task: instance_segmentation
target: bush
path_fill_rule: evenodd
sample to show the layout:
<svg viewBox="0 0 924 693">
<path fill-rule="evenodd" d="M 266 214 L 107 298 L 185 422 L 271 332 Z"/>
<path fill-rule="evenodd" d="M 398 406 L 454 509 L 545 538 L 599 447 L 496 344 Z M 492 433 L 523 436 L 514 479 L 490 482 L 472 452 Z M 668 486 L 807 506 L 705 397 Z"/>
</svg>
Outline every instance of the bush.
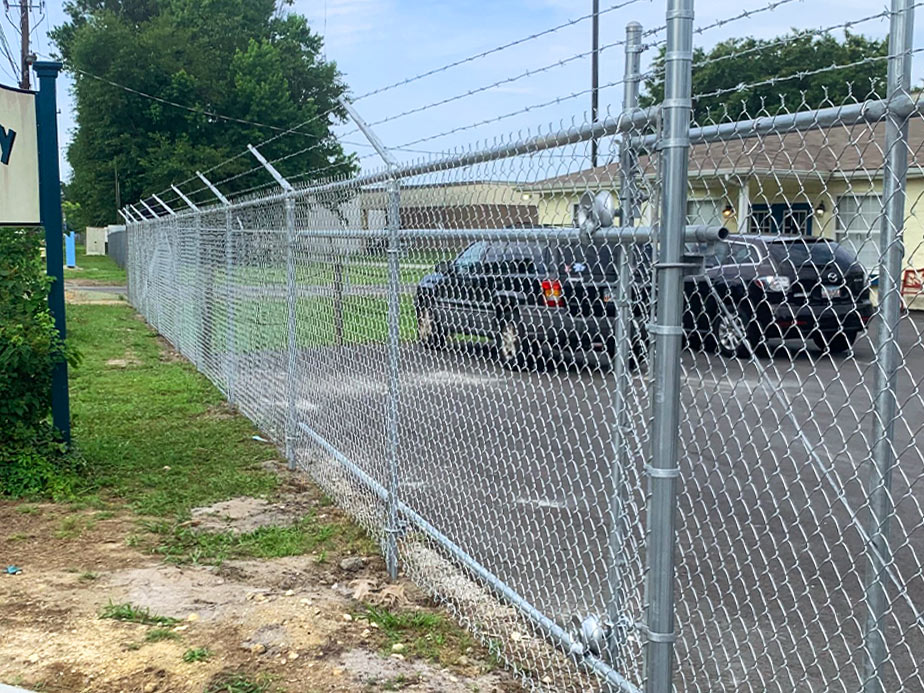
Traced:
<svg viewBox="0 0 924 693">
<path fill-rule="evenodd" d="M 40 256 L 40 230 L 0 229 L 0 495 L 20 496 L 47 493 L 57 496 L 67 494 L 70 461 L 49 420 L 51 405 L 50 389 L 53 366 L 63 361 L 76 362 L 76 357 L 59 339 L 47 306 L 47 293 L 50 280 L 45 273 L 44 262 Z"/>
</svg>

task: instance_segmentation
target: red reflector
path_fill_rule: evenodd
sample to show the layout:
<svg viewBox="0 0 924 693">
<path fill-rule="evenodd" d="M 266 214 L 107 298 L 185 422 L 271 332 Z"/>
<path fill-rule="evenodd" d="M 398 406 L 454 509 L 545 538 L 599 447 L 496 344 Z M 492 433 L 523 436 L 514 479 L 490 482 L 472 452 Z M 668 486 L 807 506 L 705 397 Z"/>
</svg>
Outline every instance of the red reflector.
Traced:
<svg viewBox="0 0 924 693">
<path fill-rule="evenodd" d="M 561 283 L 557 280 L 542 280 L 541 285 L 544 305 L 548 307 L 560 307 L 564 306 L 564 300 L 562 296 L 562 288 Z"/>
</svg>

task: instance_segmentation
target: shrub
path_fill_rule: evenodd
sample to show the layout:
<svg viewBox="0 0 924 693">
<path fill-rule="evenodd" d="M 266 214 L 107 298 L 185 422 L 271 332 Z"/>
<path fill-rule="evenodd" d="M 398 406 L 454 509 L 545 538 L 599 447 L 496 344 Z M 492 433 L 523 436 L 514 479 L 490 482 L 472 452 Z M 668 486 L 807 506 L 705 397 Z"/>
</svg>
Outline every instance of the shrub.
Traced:
<svg viewBox="0 0 924 693">
<path fill-rule="evenodd" d="M 77 358 L 59 339 L 47 306 L 47 295 L 50 279 L 45 275 L 44 262 L 40 256 L 40 231 L 36 229 L 0 229 L 0 494 L 18 496 L 48 493 L 57 496 L 67 494 L 69 483 L 66 471 L 70 464 L 49 420 L 51 405 L 50 388 L 53 365 L 66 360 L 75 363 Z"/>
</svg>

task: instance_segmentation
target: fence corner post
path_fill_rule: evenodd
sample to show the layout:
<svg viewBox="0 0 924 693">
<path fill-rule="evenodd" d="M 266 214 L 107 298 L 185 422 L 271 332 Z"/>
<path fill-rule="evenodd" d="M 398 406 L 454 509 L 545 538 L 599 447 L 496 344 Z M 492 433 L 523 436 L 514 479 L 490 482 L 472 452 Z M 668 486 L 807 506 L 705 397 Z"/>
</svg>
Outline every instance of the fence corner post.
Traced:
<svg viewBox="0 0 924 693">
<path fill-rule="evenodd" d="M 679 435 L 682 339 L 683 283 L 683 251 L 686 211 L 692 78 L 693 0 L 669 0 L 667 10 L 667 41 L 665 65 L 665 89 L 661 138 L 663 188 L 659 234 L 659 257 L 656 264 L 657 298 L 656 316 L 650 330 L 655 340 L 653 372 L 651 459 L 647 469 L 649 478 L 646 635 L 646 693 L 669 693 L 672 689 L 674 644 L 676 639 L 674 603 L 676 512 L 679 470 Z"/>
<path fill-rule="evenodd" d="M 884 620 L 889 607 L 885 576 L 892 558 L 889 541 L 890 523 L 894 510 L 891 488 L 892 471 L 895 464 L 894 431 L 897 412 L 896 384 L 899 365 L 898 332 L 901 310 L 900 282 L 904 255 L 903 233 L 908 163 L 909 109 L 910 104 L 914 0 L 891 0 L 885 154 L 883 172 L 883 210 L 880 239 L 879 304 L 879 322 L 875 347 L 875 372 L 872 450 L 867 486 L 869 513 L 865 599 L 867 610 L 864 632 L 864 650 L 863 693 L 883 693 L 882 668 L 888 654 Z"/>
</svg>

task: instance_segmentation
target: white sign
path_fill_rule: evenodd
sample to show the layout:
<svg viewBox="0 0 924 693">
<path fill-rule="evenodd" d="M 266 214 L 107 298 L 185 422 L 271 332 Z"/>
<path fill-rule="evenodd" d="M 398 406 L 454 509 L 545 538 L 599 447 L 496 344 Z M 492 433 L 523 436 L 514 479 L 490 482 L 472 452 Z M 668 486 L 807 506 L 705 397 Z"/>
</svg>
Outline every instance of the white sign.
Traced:
<svg viewBox="0 0 924 693">
<path fill-rule="evenodd" d="M 40 224 L 38 153 L 35 94 L 0 85 L 0 226 L 33 226 Z"/>
</svg>

